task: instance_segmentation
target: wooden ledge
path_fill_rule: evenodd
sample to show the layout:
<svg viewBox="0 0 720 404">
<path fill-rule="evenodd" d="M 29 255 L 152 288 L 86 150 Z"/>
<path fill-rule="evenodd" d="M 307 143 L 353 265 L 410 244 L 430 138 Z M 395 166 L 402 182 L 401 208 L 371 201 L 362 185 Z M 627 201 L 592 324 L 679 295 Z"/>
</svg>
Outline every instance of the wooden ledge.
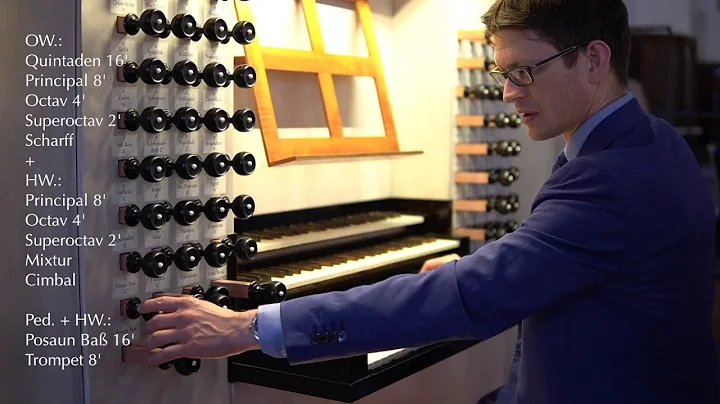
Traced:
<svg viewBox="0 0 720 404">
<path fill-rule="evenodd" d="M 466 40 L 483 44 L 489 44 L 486 31 L 485 29 L 480 29 L 478 30 L 459 30 L 457 36 L 458 40 Z"/>
<path fill-rule="evenodd" d="M 453 230 L 456 237 L 468 237 L 473 240 L 481 241 L 485 241 L 485 230 L 480 228 L 457 228 Z"/>
<path fill-rule="evenodd" d="M 271 167 L 274 166 L 296 164 L 325 163 L 330 162 L 334 163 L 341 162 L 345 162 L 361 160 L 375 160 L 394 159 L 404 157 L 419 155 L 423 154 L 423 151 L 391 151 L 387 152 L 355 153 L 336 153 L 321 155 L 296 155 L 281 158 L 268 165 Z"/>
<path fill-rule="evenodd" d="M 473 200 L 467 199 L 469 200 L 454 200 L 454 206 L 456 211 L 469 212 L 487 212 L 487 199 L 481 199 Z"/>
</svg>

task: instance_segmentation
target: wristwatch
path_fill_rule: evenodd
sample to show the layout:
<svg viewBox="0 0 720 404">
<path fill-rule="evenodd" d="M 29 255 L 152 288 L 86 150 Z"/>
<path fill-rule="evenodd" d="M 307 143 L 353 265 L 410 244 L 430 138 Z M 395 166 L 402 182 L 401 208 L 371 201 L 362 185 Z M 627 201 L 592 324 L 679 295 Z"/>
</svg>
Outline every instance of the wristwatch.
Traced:
<svg viewBox="0 0 720 404">
<path fill-rule="evenodd" d="M 256 340 L 259 342 L 258 322 L 258 318 L 257 313 L 252 319 L 249 326 L 250 330 L 253 334 Z"/>
</svg>

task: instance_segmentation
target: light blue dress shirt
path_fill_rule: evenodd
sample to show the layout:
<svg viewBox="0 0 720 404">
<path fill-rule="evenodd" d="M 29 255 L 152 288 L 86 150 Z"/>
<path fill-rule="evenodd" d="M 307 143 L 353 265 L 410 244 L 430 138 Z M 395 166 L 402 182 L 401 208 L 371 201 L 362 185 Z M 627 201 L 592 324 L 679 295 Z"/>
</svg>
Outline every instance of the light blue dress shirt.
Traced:
<svg viewBox="0 0 720 404">
<path fill-rule="evenodd" d="M 578 127 L 564 147 L 564 154 L 568 161 L 570 161 L 577 157 L 580 151 L 582 146 L 592 131 L 605 119 L 634 98 L 631 93 L 628 92 L 620 98 L 609 104 L 588 119 Z"/>
<path fill-rule="evenodd" d="M 260 305 L 257 314 L 258 318 L 257 322 L 259 342 L 262 352 L 269 356 L 277 358 L 285 358 L 286 354 L 280 307 L 281 303 Z M 564 151 L 568 161 L 576 158 L 583 144 L 591 132 L 599 123 L 632 99 L 634 98 L 630 93 L 626 93 L 625 95 L 607 106 L 594 115 L 582 124 L 574 133 L 566 144 Z"/>
</svg>

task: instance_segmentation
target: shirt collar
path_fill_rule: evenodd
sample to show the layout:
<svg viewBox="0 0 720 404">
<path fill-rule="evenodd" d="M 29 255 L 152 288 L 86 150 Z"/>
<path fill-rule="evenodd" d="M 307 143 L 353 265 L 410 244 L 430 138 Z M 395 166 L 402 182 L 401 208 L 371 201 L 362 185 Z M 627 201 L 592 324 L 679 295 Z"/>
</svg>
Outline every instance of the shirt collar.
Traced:
<svg viewBox="0 0 720 404">
<path fill-rule="evenodd" d="M 568 161 L 570 161 L 577 157 L 584 143 L 590 134 L 602 121 L 634 98 L 631 93 L 628 92 L 620 98 L 609 104 L 588 119 L 581 125 L 576 130 L 572 135 L 566 144 L 564 149 L 564 153 Z"/>
</svg>

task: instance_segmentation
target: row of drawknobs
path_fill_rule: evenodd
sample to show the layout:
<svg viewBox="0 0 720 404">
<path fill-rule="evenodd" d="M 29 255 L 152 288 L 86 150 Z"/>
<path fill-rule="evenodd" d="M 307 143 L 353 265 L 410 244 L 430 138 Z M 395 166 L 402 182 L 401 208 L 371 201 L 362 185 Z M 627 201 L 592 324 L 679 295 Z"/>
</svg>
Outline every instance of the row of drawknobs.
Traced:
<svg viewBox="0 0 720 404">
<path fill-rule="evenodd" d="M 120 266 L 121 270 L 134 274 L 141 271 L 147 276 L 155 279 L 164 277 L 173 264 L 180 270 L 184 272 L 190 272 L 198 268 L 203 258 L 210 267 L 220 268 L 226 265 L 233 254 L 237 259 L 245 261 L 254 258 L 258 252 L 258 244 L 254 239 L 247 237 L 241 237 L 234 243 L 230 238 L 226 237 L 220 240 L 212 241 L 206 247 L 197 242 L 183 244 L 176 251 L 168 246 L 155 248 L 144 254 L 134 251 L 120 254 Z"/>
<path fill-rule="evenodd" d="M 213 285 L 206 290 L 200 284 L 184 286 L 182 293 L 187 294 L 197 299 L 206 300 L 218 306 L 228 309 L 233 310 L 231 297 L 241 299 L 255 306 L 263 304 L 278 303 L 284 301 L 287 295 L 287 289 L 285 285 L 279 282 L 272 281 L 268 282 L 212 281 Z M 174 367 L 179 374 L 186 376 L 194 375 L 201 369 L 202 360 L 194 358 L 180 358 L 157 366 L 164 371 Z M 139 298 L 135 297 L 120 301 L 120 316 L 133 320 L 142 317 L 144 321 L 150 321 L 157 313 L 140 313 L 138 309 L 142 302 Z M 123 352 L 122 359 L 124 363 L 137 364 L 146 364 L 149 352 L 140 345 L 130 344 L 132 345 L 122 347 Z M 153 293 L 153 297 L 158 297 L 167 294 L 163 292 Z"/>
<path fill-rule="evenodd" d="M 497 195 L 491 196 L 487 198 L 487 212 L 496 211 L 502 214 L 507 214 L 517 212 L 520 206 L 519 200 L 519 196 L 513 193 L 508 195 Z"/>
<path fill-rule="evenodd" d="M 181 107 L 174 114 L 169 110 L 154 106 L 149 106 L 140 111 L 133 109 L 118 113 L 118 129 L 133 131 L 141 129 L 149 133 L 158 133 L 169 130 L 174 127 L 183 132 L 187 133 L 197 131 L 204 127 L 212 132 L 219 133 L 228 130 L 231 125 L 240 132 L 248 132 L 254 128 L 256 120 L 255 113 L 249 109 L 240 109 L 234 112 L 232 116 L 222 108 L 211 108 L 203 115 L 193 107 Z"/>
<path fill-rule="evenodd" d="M 227 196 L 212 197 L 204 204 L 199 199 L 187 199 L 178 201 L 174 205 L 168 201 L 154 202 L 148 203 L 141 208 L 137 205 L 133 204 L 121 206 L 118 210 L 118 220 L 120 224 L 132 227 L 141 225 L 148 230 L 156 231 L 161 229 L 169 222 L 174 219 L 179 225 L 190 226 L 196 223 L 203 215 L 212 222 L 223 222 L 231 211 L 237 219 L 246 220 L 253 216 L 255 211 L 255 201 L 250 195 L 239 195 L 231 201 Z"/>
<path fill-rule="evenodd" d="M 504 141 L 494 142 L 488 143 L 488 147 L 487 152 L 488 155 L 498 155 L 503 157 L 507 157 L 516 156 L 520 154 L 521 150 L 521 146 L 519 142 L 513 140 L 511 141 Z"/>
<path fill-rule="evenodd" d="M 498 100 L 503 100 L 504 88 L 500 86 L 479 85 L 477 86 L 465 86 L 463 89 L 463 97 L 473 99 Z"/>
<path fill-rule="evenodd" d="M 239 21 L 231 29 L 224 19 L 214 17 L 209 19 L 201 26 L 191 14 L 183 13 L 175 15 L 170 22 L 165 13 L 157 9 L 147 9 L 139 16 L 133 13 L 117 17 L 116 32 L 121 34 L 136 35 L 141 31 L 148 36 L 160 38 L 168 38 L 172 32 L 178 39 L 198 41 L 204 36 L 211 42 L 226 44 L 233 40 L 242 45 L 246 45 L 252 43 L 256 37 L 255 26 L 250 21 Z"/>
<path fill-rule="evenodd" d="M 221 177 L 225 175 L 232 169 L 239 175 L 246 176 L 250 175 L 255 171 L 256 161 L 253 155 L 248 152 L 238 152 L 232 160 L 228 154 L 215 152 L 210 154 L 203 160 L 200 156 L 193 154 L 183 154 L 176 160 L 169 156 L 147 156 L 141 161 L 134 157 L 118 160 L 118 174 L 120 178 L 134 179 L 141 178 L 148 182 L 158 183 L 176 173 L 181 178 L 187 180 L 198 178 L 203 169 L 211 177 Z"/>
<path fill-rule="evenodd" d="M 204 82 L 208 86 L 212 88 L 221 88 L 228 87 L 234 83 L 241 88 L 252 88 L 257 80 L 257 74 L 255 69 L 247 64 L 238 65 L 232 72 L 223 63 L 213 62 L 209 63 L 201 70 L 196 63 L 190 60 L 183 60 L 175 63 L 172 68 L 168 64 L 157 58 L 146 58 L 139 64 L 133 61 L 126 62 L 117 68 L 117 78 L 119 82 L 135 83 L 140 80 L 149 85 L 168 85 L 173 81 L 182 86 L 190 86 L 197 87 Z"/>
</svg>

